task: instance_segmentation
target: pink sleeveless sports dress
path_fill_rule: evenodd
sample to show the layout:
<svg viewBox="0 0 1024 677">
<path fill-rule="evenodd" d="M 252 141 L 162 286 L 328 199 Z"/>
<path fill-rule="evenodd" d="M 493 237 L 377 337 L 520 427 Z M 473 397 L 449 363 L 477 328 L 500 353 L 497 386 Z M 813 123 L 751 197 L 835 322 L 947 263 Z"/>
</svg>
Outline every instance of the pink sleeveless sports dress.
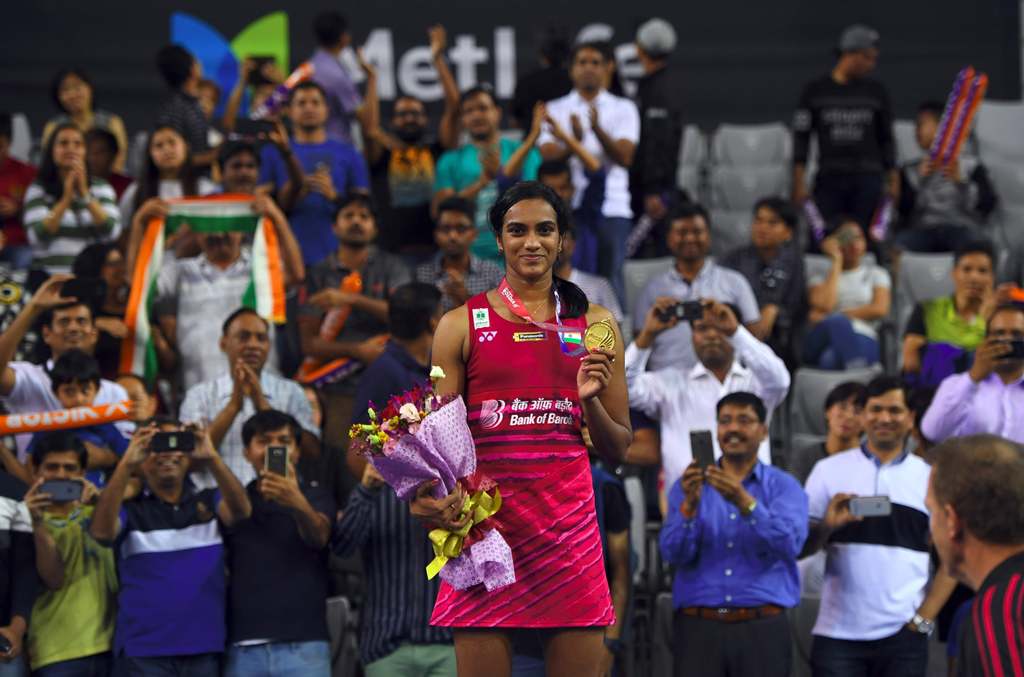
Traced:
<svg viewBox="0 0 1024 677">
<path fill-rule="evenodd" d="M 608 626 L 614 619 L 595 510 L 589 461 L 581 436 L 581 414 L 576 381 L 580 358 L 562 354 L 556 333 L 503 319 L 490 305 L 484 293 L 468 300 L 471 345 L 465 387 L 468 416 L 476 447 L 478 470 L 498 483 L 504 503 L 492 520 L 511 547 L 517 582 L 489 593 L 481 584 L 461 592 L 442 582 L 431 620 L 435 626 L 537 628 Z M 578 327 L 581 335 L 587 325 L 585 317 L 563 320 L 566 327 Z"/>
</svg>

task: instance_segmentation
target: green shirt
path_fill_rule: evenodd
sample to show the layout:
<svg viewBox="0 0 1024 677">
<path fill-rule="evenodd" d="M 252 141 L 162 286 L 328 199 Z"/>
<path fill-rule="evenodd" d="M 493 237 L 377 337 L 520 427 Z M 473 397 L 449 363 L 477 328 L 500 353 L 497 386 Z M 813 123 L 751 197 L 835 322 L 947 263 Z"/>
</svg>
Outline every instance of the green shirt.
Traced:
<svg viewBox="0 0 1024 677">
<path fill-rule="evenodd" d="M 480 178 L 482 171 L 480 160 L 480 149 L 471 143 L 442 153 L 437 165 L 434 190 L 451 189 L 458 192 L 470 186 Z M 489 182 L 476 196 L 476 225 L 478 229 L 477 236 L 471 248 L 472 253 L 481 258 L 502 261 L 488 218 L 488 212 L 499 196 L 498 181 Z M 532 148 L 527 154 L 522 166 L 521 174 L 516 177 L 508 177 L 511 181 L 526 180 L 535 180 L 542 160 L 537 148 Z M 504 165 L 520 146 L 520 142 L 505 138 L 499 140 L 500 154 L 500 162 Z"/>
<path fill-rule="evenodd" d="M 929 343 L 943 343 L 958 347 L 967 351 L 973 351 L 984 340 L 986 331 L 985 318 L 978 313 L 969 322 L 956 312 L 954 297 L 950 295 L 933 299 L 923 302 L 916 307 L 908 323 L 906 332 L 925 336 Z"/>
<path fill-rule="evenodd" d="M 64 585 L 58 590 L 45 590 L 36 598 L 28 630 L 28 647 L 32 671 L 53 663 L 91 656 L 111 650 L 116 616 L 117 579 L 112 549 L 98 544 L 87 532 L 94 508 L 86 506 L 75 509 L 66 519 L 47 515 L 46 528 L 53 538 L 64 566 Z"/>
</svg>

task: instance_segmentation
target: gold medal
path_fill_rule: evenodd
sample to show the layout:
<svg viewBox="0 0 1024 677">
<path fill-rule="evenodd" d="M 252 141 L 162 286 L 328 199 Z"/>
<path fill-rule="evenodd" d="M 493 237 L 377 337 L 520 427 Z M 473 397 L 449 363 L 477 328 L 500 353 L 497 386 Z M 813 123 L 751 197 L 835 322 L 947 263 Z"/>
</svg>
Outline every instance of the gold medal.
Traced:
<svg viewBox="0 0 1024 677">
<path fill-rule="evenodd" d="M 588 326 L 583 337 L 583 344 L 589 352 L 595 352 L 599 349 L 614 351 L 616 343 L 615 334 L 614 330 L 609 320 L 605 319 Z"/>
</svg>

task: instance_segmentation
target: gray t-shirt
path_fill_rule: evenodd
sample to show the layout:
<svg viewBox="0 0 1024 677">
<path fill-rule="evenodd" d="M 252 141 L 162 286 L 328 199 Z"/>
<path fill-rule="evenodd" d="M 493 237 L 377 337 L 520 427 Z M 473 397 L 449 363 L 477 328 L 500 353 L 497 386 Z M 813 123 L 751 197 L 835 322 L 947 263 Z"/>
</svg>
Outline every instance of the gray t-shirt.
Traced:
<svg viewBox="0 0 1024 677">
<path fill-rule="evenodd" d="M 842 272 L 838 283 L 836 312 L 869 304 L 872 300 L 875 289 L 879 287 L 887 289 L 891 288 L 891 278 L 885 269 L 876 264 L 863 262 L 856 268 Z M 853 327 L 857 333 L 876 340 L 881 320 L 868 321 L 857 319 L 851 319 Z M 828 270 L 813 273 L 808 279 L 808 288 L 822 284 L 827 278 Z"/>
</svg>

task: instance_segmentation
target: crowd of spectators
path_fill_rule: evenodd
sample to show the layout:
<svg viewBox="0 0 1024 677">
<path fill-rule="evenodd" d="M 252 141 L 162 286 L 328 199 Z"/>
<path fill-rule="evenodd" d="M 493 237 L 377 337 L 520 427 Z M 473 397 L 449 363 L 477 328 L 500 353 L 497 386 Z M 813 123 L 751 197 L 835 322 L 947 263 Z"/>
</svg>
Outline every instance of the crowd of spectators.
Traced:
<svg viewBox="0 0 1024 677">
<path fill-rule="evenodd" d="M 647 475 L 645 503 L 661 516 L 661 557 L 671 570 L 675 675 L 790 675 L 792 610 L 808 596 L 821 597 L 809 660 L 818 675 L 925 675 L 929 634 L 942 617 L 960 626 L 972 599 L 928 554 L 930 448 L 951 438 L 986 433 L 1024 444 L 1024 309 L 1014 284 L 996 284 L 997 252 L 982 229 L 997 200 L 983 166 L 896 165 L 889 94 L 871 74 L 879 58 L 879 34 L 863 25 L 842 32 L 834 67 L 804 87 L 795 113 L 792 196 L 766 195 L 751 209 L 749 242 L 716 259 L 711 253 L 717 229 L 708 209 L 675 185 L 685 109 L 670 58 L 677 45 L 674 27 L 658 18 L 640 25 L 635 41 L 644 72 L 635 100 L 622 94 L 610 45 L 546 33 L 539 71 L 522 78 L 510 113 L 520 133 L 511 134 L 495 91 L 485 84 L 459 92 L 446 60 L 447 36 L 442 25 L 428 29 L 430 56 L 445 97 L 435 124 L 424 101 L 402 94 L 382 125 L 375 68 L 359 55 L 363 92 L 339 57 L 352 43 L 345 18 L 328 11 L 315 18 L 314 76 L 294 87 L 281 110 L 258 124 L 246 118 L 283 79 L 279 65 L 245 58 L 237 87 L 223 95 L 188 51 L 177 44 L 158 51 L 154 72 L 169 88 L 149 128 L 136 177 L 127 177 L 128 133 L 118 115 L 96 107 L 93 81 L 77 67 L 60 70 L 52 84 L 56 114 L 43 129 L 38 169 L 10 157 L 11 115 L 0 114 L 0 397 L 6 413 L 23 414 L 129 401 L 126 421 L 13 437 L 0 448 L 0 675 L 328 675 L 332 662 L 324 605 L 332 593 L 357 602 L 360 662 L 366 675 L 456 674 L 451 631 L 427 624 L 439 585 L 422 574 L 432 554 L 425 533 L 363 457 L 348 451 L 348 427 L 366 420 L 368 407 L 427 379 L 433 333 L 442 315 L 501 282 L 505 269 L 486 215 L 502 191 L 519 181 L 539 180 L 553 189 L 573 213 L 555 274 L 575 283 L 624 325 L 626 372 L 635 436 L 623 468 L 594 467 L 598 517 L 618 622 L 606 632 L 607 674 L 628 674 L 632 601 L 629 505 L 622 476 Z M 240 232 L 198 232 L 184 225 L 166 238 L 164 261 L 152 289 L 131 288 L 147 223 L 166 215 L 176 199 L 221 194 L 245 195 L 275 230 L 287 300 L 287 321 L 276 324 L 241 302 L 254 275 L 252 241 Z M 898 373 L 886 374 L 882 335 L 891 313 L 895 264 L 903 251 L 954 252 L 953 294 L 920 302 L 903 327 Z M 785 406 L 797 369 L 833 371 L 839 380 L 821 405 L 828 435 L 800 449 L 789 448 Z M 124 313 L 131 295 L 148 294 L 156 379 L 124 371 L 123 346 L 133 336 Z M 645 280 L 634 299 L 627 294 L 627 238 L 642 225 L 672 262 Z M 924 102 L 916 117 L 917 143 L 930 148 L 943 107 Z M 883 239 L 868 226 L 884 197 L 896 201 L 895 222 Z M 338 361 L 345 366 L 327 383 L 306 379 L 309 366 Z M 800 216 L 812 198 L 828 227 L 817 235 Z M 843 381 L 842 371 L 875 368 L 871 382 Z M 863 516 L 857 497 L 877 497 L 885 509 Z M 94 293 L 64 294 L 71 280 L 86 281 Z M 818 146 L 817 173 L 807 175 L 812 138 Z M 805 250 L 824 256 L 824 265 L 807 266 Z M 954 656 L 959 636 L 942 622 Z M 517 675 L 537 668 L 517 656 Z M 54 495 L 69 479 L 80 491 Z M 693 447 L 706 431 L 710 449 Z"/>
</svg>

